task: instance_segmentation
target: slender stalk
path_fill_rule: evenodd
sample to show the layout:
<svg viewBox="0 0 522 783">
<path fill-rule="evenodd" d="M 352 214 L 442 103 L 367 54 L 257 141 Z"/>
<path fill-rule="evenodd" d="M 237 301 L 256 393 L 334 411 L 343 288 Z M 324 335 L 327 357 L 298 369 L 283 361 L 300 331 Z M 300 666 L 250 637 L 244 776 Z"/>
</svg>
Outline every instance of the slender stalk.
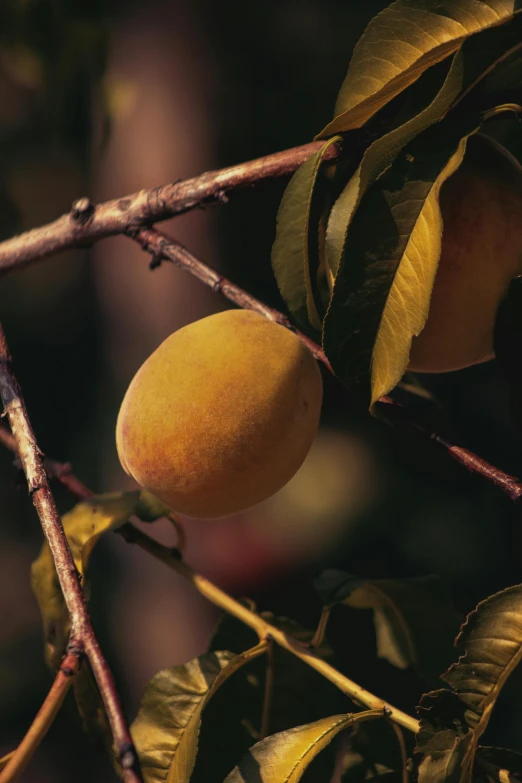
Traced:
<svg viewBox="0 0 522 783">
<path fill-rule="evenodd" d="M 392 721 L 389 721 L 389 724 L 396 736 L 400 752 L 401 760 L 402 779 L 402 783 L 408 783 L 409 779 L 408 772 L 408 761 L 406 747 L 403 732 L 401 727 Z"/>
<path fill-rule="evenodd" d="M 82 652 L 82 645 L 77 642 L 69 644 L 69 652 L 65 655 L 47 696 L 25 736 L 13 753 L 9 761 L 0 774 L 0 783 L 13 783 L 19 776 L 25 768 L 50 727 L 60 708 L 72 682 L 79 669 Z"/>
<path fill-rule="evenodd" d="M 274 640 L 268 636 L 266 639 L 266 659 L 265 682 L 260 735 L 260 739 L 264 739 L 269 733 L 270 719 L 274 687 L 275 669 Z"/>
<path fill-rule="evenodd" d="M 44 460 L 33 432 L 22 395 L 11 366 L 11 360 L 3 330 L 0 324 L 0 393 L 32 499 L 38 514 L 44 534 L 49 545 L 70 618 L 72 638 L 82 644 L 98 685 L 111 727 L 117 757 L 122 766 L 124 780 L 128 783 L 137 783 L 142 780 L 135 751 L 127 724 L 122 711 L 112 675 L 101 651 L 88 612 L 79 577 L 48 481 L 44 465 Z"/>
<path fill-rule="evenodd" d="M 325 605 L 322 609 L 321 615 L 314 635 L 307 645 L 310 649 L 315 649 L 323 643 L 325 636 L 328 623 L 333 607 L 332 605 Z"/>
<path fill-rule="evenodd" d="M 217 606 L 240 620 L 255 631 L 261 640 L 271 639 L 281 647 L 293 654 L 334 684 L 357 704 L 366 706 L 373 710 L 381 710 L 392 720 L 413 732 L 418 732 L 419 723 L 416 719 L 389 705 L 384 701 L 347 678 L 290 635 L 284 632 L 244 606 L 200 574 L 195 573 L 181 558 L 178 551 L 167 548 L 128 523 L 117 530 L 128 542 L 136 544 L 191 582 L 198 592 Z"/>
<path fill-rule="evenodd" d="M 5 274 L 17 268 L 22 268 L 56 253 L 75 247 L 86 247 L 103 238 L 123 233 L 138 226 L 167 219 L 202 205 L 227 202 L 231 192 L 268 180 L 272 180 L 291 174 L 323 145 L 325 141 L 316 141 L 221 170 L 208 172 L 194 178 L 138 192 L 94 206 L 87 197 L 80 199 L 73 204 L 71 211 L 53 222 L 0 243 L 0 274 Z M 340 144 L 334 144 L 324 154 L 323 163 L 327 164 L 335 161 L 340 155 Z"/>
</svg>

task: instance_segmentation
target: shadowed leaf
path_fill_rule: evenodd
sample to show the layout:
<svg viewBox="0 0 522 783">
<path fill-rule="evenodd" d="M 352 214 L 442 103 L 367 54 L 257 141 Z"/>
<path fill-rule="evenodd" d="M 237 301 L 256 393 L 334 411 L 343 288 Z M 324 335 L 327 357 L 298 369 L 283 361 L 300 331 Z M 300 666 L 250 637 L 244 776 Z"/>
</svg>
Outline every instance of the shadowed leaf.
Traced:
<svg viewBox="0 0 522 783">
<path fill-rule="evenodd" d="M 425 780 L 433 781 L 433 764 L 450 769 L 449 779 L 466 783 L 471 780 L 478 742 L 487 726 L 496 701 L 507 679 L 522 659 L 522 586 L 518 585 L 491 596 L 477 606 L 463 625 L 456 644 L 461 656 L 442 677 L 452 690 L 425 695 L 420 704 L 421 728 L 417 749 L 419 760 L 419 782 L 422 771 L 426 771 Z"/>
<path fill-rule="evenodd" d="M 319 265 L 318 256 L 319 250 L 318 246 L 314 248 L 312 243 L 317 241 L 317 226 L 312 214 L 312 202 L 321 163 L 325 153 L 332 143 L 339 141 L 341 137 L 335 137 L 330 140 L 295 172 L 286 189 L 278 211 L 276 235 L 272 250 L 272 264 L 279 289 L 290 311 L 296 320 L 305 325 L 309 324 L 317 330 L 321 330 L 321 319 L 316 306 L 314 295 L 316 284 L 315 279 Z"/>
<path fill-rule="evenodd" d="M 373 610 L 377 649 L 377 654 L 402 670 L 413 665 L 426 677 L 435 678 L 448 666 L 455 656 L 453 643 L 459 627 L 459 617 L 452 603 L 450 594 L 439 578 L 435 576 L 407 579 L 366 580 L 351 576 L 341 571 L 326 570 L 315 581 L 316 590 L 325 604 L 343 604 L 353 608 Z"/>
<path fill-rule="evenodd" d="M 145 783 L 187 783 L 190 779 L 196 758 L 202 712 L 218 688 L 235 672 L 254 658 L 264 652 L 264 647 L 260 645 L 236 656 L 230 652 L 209 652 L 186 664 L 161 671 L 147 685 L 138 714 L 130 729 L 139 756 Z"/>
<path fill-rule="evenodd" d="M 418 708 L 420 720 L 420 729 L 417 735 L 414 757 L 417 767 L 418 783 L 458 783 L 465 779 L 464 772 L 465 763 L 472 743 L 472 737 L 463 719 L 463 705 L 455 694 L 446 690 L 439 690 L 424 695 Z"/>
<path fill-rule="evenodd" d="M 238 765 L 227 777 L 224 783 L 296 783 L 300 780 L 313 759 L 342 731 L 359 721 L 382 718 L 382 713 L 378 711 L 370 711 L 352 715 L 338 715 L 320 720 L 314 723 L 291 729 L 271 736 L 255 744 Z"/>
<path fill-rule="evenodd" d="M 98 496 L 78 504 L 61 518 L 78 573 L 84 577 L 89 558 L 94 547 L 102 534 L 125 523 L 133 512 L 140 495 L 139 491 L 126 493 L 112 493 Z M 39 605 L 43 620 L 47 662 L 53 668 L 57 668 L 65 649 L 69 632 L 69 622 L 68 615 L 49 547 L 45 541 L 38 557 L 31 566 L 31 584 Z"/>
<path fill-rule="evenodd" d="M 321 132 L 320 137 L 326 137 L 360 127 L 383 106 L 416 80 L 426 69 L 452 54 L 469 36 L 510 19 L 520 4 L 517 0 L 444 0 L 436 3 L 431 0 L 397 0 L 372 19 L 354 50 L 346 77 L 336 103 L 334 120 Z"/>
</svg>

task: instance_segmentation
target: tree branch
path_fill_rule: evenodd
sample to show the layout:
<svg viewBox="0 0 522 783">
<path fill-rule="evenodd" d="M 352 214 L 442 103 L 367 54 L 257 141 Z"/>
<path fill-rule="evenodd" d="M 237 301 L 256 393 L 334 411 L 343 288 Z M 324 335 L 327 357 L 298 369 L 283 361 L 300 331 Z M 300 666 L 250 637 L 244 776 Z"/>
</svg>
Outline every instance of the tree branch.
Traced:
<svg viewBox="0 0 522 783">
<path fill-rule="evenodd" d="M 135 544 L 174 570 L 190 582 L 200 593 L 217 606 L 236 617 L 255 631 L 261 640 L 271 639 L 316 670 L 357 703 L 376 709 L 383 710 L 390 719 L 414 732 L 418 730 L 418 722 L 412 717 L 393 707 L 350 680 L 312 652 L 309 646 L 300 642 L 266 621 L 252 610 L 230 596 L 204 577 L 194 572 L 181 558 L 179 550 L 169 548 L 161 544 L 131 524 L 127 523 L 115 531 L 120 534 L 128 541 Z M 77 487 L 82 488 L 79 493 L 73 492 L 80 501 L 94 494 L 78 480 Z M 3 433 L 3 428 L 0 427 L 0 439 L 9 449 L 13 446 Z M 59 479 L 63 472 L 58 471 L 57 475 Z"/>
<path fill-rule="evenodd" d="M 76 247 L 86 247 L 101 239 L 126 232 L 142 225 L 164 220 L 202 205 L 227 202 L 230 192 L 267 180 L 271 180 L 291 174 L 314 153 L 324 145 L 324 141 L 317 141 L 269 155 L 255 160 L 216 171 L 207 172 L 197 177 L 142 191 L 94 206 L 88 198 L 79 199 L 73 205 L 71 211 L 49 224 L 29 231 L 0 243 L 0 276 L 17 268 L 25 267 L 50 255 Z M 332 163 L 340 156 L 340 144 L 334 144 L 325 152 L 323 163 Z"/>
<path fill-rule="evenodd" d="M 278 311 L 266 305 L 198 259 L 179 242 L 157 229 L 143 227 L 127 232 L 139 245 L 154 258 L 152 262 L 155 266 L 164 259 L 187 271 L 213 290 L 220 293 L 238 306 L 256 311 L 265 317 L 295 332 L 311 351 L 315 358 L 331 372 L 333 371 L 322 349 L 316 342 L 297 330 L 289 319 Z M 378 402 L 379 416 L 390 424 L 404 426 L 414 429 L 419 435 L 432 440 L 449 456 L 472 473 L 479 475 L 492 483 L 504 492 L 514 501 L 518 501 L 522 496 L 522 481 L 491 465 L 485 460 L 463 447 L 452 445 L 435 433 L 429 432 L 419 425 L 401 405 L 386 395 Z"/>
<path fill-rule="evenodd" d="M 19 387 L 11 367 L 11 360 L 3 330 L 0 324 L 0 393 L 31 496 L 52 554 L 58 577 L 70 618 L 72 638 L 82 646 L 89 661 L 99 688 L 112 731 L 117 757 L 122 766 L 124 780 L 128 783 L 137 783 L 142 780 L 135 751 L 126 721 L 123 714 L 112 675 L 102 653 L 89 616 L 79 577 L 47 478 L 42 454 L 37 444 Z"/>
<path fill-rule="evenodd" d="M 0 783 L 11 783 L 17 779 L 27 765 L 50 727 L 60 708 L 72 682 L 79 669 L 83 652 L 83 643 L 72 640 L 69 645 L 48 695 L 25 736 L 13 753 L 9 761 L 0 774 Z"/>
</svg>

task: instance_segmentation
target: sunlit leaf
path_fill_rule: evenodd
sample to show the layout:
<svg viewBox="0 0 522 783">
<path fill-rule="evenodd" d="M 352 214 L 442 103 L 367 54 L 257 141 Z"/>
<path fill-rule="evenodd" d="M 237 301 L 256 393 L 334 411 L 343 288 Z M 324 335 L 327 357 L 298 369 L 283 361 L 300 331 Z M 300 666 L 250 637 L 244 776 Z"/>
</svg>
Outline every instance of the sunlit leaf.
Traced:
<svg viewBox="0 0 522 783">
<path fill-rule="evenodd" d="M 518 0 L 447 0 L 435 3 L 430 0 L 397 0 L 373 18 L 354 50 L 347 75 L 339 93 L 332 122 L 320 133 L 321 138 L 360 127 L 383 106 L 418 78 L 426 69 L 452 54 L 469 36 L 510 19 L 520 6 Z"/>
<path fill-rule="evenodd" d="M 188 783 L 195 763 L 202 712 L 218 688 L 235 672 L 264 651 L 263 645 L 259 645 L 253 649 L 237 655 L 230 652 L 209 652 L 186 664 L 161 671 L 147 685 L 138 714 L 130 729 L 139 756 L 145 783 Z"/>
<path fill-rule="evenodd" d="M 318 269 L 318 247 L 314 247 L 314 241 L 317 245 L 317 222 L 312 212 L 313 197 L 322 160 L 326 150 L 340 138 L 336 137 L 328 141 L 295 172 L 286 189 L 278 211 L 276 235 L 272 250 L 272 265 L 280 291 L 291 313 L 300 323 L 313 326 L 317 330 L 321 330 L 321 320 L 314 297 L 316 283 L 314 279 Z"/>
<path fill-rule="evenodd" d="M 522 48 L 522 14 L 517 13 L 508 23 L 488 30 L 480 35 L 476 35 L 466 40 L 457 53 L 453 56 L 451 66 L 442 87 L 429 105 L 408 121 L 373 142 L 365 152 L 362 162 L 332 209 L 328 223 L 326 244 L 328 265 L 333 275 L 337 274 L 341 260 L 351 219 L 363 193 L 386 169 L 393 161 L 403 147 L 429 126 L 441 120 L 452 106 L 473 86 L 482 78 L 489 74 L 493 66 L 513 57 L 513 51 Z M 493 86 L 488 82 L 490 91 Z"/>
<path fill-rule="evenodd" d="M 301 778 L 312 761 L 340 732 L 357 722 L 382 717 L 382 713 L 374 710 L 357 714 L 338 715 L 320 720 L 314 723 L 295 728 L 276 734 L 256 743 L 238 765 L 227 777 L 224 783 L 297 783 Z"/>
<path fill-rule="evenodd" d="M 414 665 L 424 676 L 432 678 L 438 676 L 454 660 L 455 654 L 453 643 L 459 627 L 459 617 L 454 607 L 448 590 L 437 576 L 430 576 L 407 579 L 389 579 L 373 580 L 361 579 L 336 570 L 325 570 L 315 581 L 316 590 L 324 603 L 329 605 L 342 604 L 353 608 L 373 610 L 377 649 L 377 655 L 401 669 Z"/>
</svg>

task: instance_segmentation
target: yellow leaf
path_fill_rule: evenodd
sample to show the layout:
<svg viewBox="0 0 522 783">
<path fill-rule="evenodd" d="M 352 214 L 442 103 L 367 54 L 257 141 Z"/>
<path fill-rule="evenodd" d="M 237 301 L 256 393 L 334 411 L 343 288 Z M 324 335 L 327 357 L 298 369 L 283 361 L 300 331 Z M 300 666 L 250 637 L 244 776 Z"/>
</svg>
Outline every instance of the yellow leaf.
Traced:
<svg viewBox="0 0 522 783">
<path fill-rule="evenodd" d="M 227 777 L 224 783 L 298 783 L 314 758 L 342 731 L 359 721 L 376 719 L 383 716 L 382 711 L 368 711 L 356 714 L 343 714 L 321 719 L 319 721 L 275 734 L 255 744 L 238 765 Z"/>
<path fill-rule="evenodd" d="M 434 182 L 420 212 L 408 241 L 385 304 L 372 354 L 371 373 L 371 401 L 372 405 L 399 382 L 407 367 L 412 338 L 421 332 L 428 316 L 430 297 L 441 251 L 442 219 L 439 203 L 439 195 L 442 184 L 455 172 L 463 160 L 468 136 L 461 140 L 457 149 Z"/>
</svg>

